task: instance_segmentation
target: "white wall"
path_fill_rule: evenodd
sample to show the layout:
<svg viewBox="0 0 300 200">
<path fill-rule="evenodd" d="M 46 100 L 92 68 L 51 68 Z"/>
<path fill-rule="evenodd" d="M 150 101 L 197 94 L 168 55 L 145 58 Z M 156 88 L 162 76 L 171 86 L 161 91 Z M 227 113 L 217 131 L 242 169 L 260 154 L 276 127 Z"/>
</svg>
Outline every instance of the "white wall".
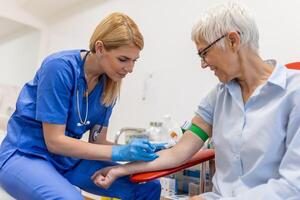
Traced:
<svg viewBox="0 0 300 200">
<path fill-rule="evenodd" d="M 81 11 L 67 19 L 63 19 L 51 25 L 47 33 L 49 37 L 49 47 L 44 54 L 64 49 L 81 48 L 87 48 L 90 35 L 100 20 L 110 12 L 117 11 L 125 12 L 138 23 L 145 38 L 145 47 L 138 62 L 137 62 L 133 73 L 125 80 L 122 88 L 121 99 L 117 105 L 111 119 L 110 133 L 111 137 L 122 127 L 128 126 L 141 127 L 147 127 L 150 120 L 160 120 L 164 114 L 168 113 L 172 115 L 176 121 L 181 122 L 191 117 L 199 101 L 218 81 L 209 70 L 202 70 L 199 65 L 200 61 L 196 54 L 196 50 L 190 38 L 190 32 L 200 13 L 209 7 L 225 0 L 159 0 L 154 1 L 142 0 L 111 0 L 105 1 L 100 5 L 95 5 L 92 9 Z M 300 60 L 299 54 L 300 44 L 299 34 L 300 30 L 300 16 L 298 12 L 300 5 L 300 1 L 296 0 L 282 1 L 262 0 L 255 0 L 249 1 L 243 0 L 256 17 L 261 36 L 261 55 L 266 58 L 274 58 L 283 63 Z M 23 80 L 23 74 L 18 77 L 12 76 L 13 79 Z M 148 85 L 145 92 L 145 81 Z M 3 70 L 1 66 L 0 75 Z M 147 97 L 142 100 L 143 96 Z"/>
<path fill-rule="evenodd" d="M 37 59 L 39 47 L 40 35 L 38 31 L 22 31 L 17 33 L 12 37 L 1 41 L 0 46 L 0 56 L 1 60 L 0 69 L 0 83 L 2 83 L 14 85 L 21 86 L 27 81 L 31 79 L 33 75 L 37 68 L 38 64 Z"/>
</svg>

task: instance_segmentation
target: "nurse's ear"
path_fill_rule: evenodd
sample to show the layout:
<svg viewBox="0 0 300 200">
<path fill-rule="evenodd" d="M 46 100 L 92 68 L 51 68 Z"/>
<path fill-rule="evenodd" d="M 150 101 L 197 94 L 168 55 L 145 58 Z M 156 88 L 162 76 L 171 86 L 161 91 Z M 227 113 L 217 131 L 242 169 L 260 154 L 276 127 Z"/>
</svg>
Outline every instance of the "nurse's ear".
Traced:
<svg viewBox="0 0 300 200">
<path fill-rule="evenodd" d="M 99 40 L 97 40 L 95 44 L 95 50 L 96 56 L 97 56 L 101 57 L 105 50 L 105 48 L 103 42 Z"/>
</svg>

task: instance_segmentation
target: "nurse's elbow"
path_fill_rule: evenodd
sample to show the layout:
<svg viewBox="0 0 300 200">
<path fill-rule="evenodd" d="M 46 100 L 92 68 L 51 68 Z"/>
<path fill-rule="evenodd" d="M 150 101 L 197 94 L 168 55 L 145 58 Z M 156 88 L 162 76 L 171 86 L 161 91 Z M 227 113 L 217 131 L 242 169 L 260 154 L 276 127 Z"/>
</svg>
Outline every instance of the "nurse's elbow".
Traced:
<svg viewBox="0 0 300 200">
<path fill-rule="evenodd" d="M 64 136 L 65 130 L 65 125 L 60 125 L 45 123 L 43 123 L 43 130 L 45 143 L 47 148 L 49 152 L 53 153 L 58 154 L 61 152 L 64 147 L 66 139 L 65 134 Z"/>
<path fill-rule="evenodd" d="M 47 149 L 50 153 L 59 154 L 61 153 L 64 145 L 64 141 L 62 141 L 66 138 L 63 136 L 56 136 L 58 137 L 53 137 L 47 138 L 46 136 L 45 141 Z"/>
<path fill-rule="evenodd" d="M 47 150 L 51 153 L 57 154 L 59 151 L 58 145 L 54 142 L 50 141 L 45 140 L 47 141 L 45 141 L 47 149 Z"/>
</svg>

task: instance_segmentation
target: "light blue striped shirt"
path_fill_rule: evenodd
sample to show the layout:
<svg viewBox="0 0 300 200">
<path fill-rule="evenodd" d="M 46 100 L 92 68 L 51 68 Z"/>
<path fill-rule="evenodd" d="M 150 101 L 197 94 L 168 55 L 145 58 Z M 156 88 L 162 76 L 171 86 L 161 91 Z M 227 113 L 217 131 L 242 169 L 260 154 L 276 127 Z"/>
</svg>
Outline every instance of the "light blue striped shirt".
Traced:
<svg viewBox="0 0 300 200">
<path fill-rule="evenodd" d="M 300 199 L 300 71 L 296 70 L 290 70 L 283 66 L 277 64 L 267 82 L 256 89 L 248 101 L 244 104 L 239 84 L 235 80 L 225 84 L 220 83 L 202 100 L 196 112 L 203 119 L 213 127 L 212 140 L 215 146 L 216 173 L 213 178 L 214 187 L 212 193 L 206 193 L 202 196 L 208 200 L 214 199 L 231 200 L 264 200 L 262 199 L 275 200 Z"/>
</svg>

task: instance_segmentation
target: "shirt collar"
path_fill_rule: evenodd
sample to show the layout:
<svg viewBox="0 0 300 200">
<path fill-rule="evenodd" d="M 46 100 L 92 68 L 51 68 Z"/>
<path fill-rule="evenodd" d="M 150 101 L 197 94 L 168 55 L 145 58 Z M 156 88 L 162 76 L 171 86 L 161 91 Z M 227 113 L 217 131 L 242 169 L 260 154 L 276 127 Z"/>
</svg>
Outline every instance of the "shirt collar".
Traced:
<svg viewBox="0 0 300 200">
<path fill-rule="evenodd" d="M 268 79 L 267 82 L 271 83 L 272 84 L 276 85 L 282 88 L 283 90 L 286 89 L 286 85 L 287 69 L 286 67 L 280 64 L 279 64 L 274 60 L 267 60 L 266 63 L 270 63 L 271 64 L 275 67 L 272 73 Z"/>
<path fill-rule="evenodd" d="M 81 58 L 81 53 L 84 52 L 88 52 L 88 50 L 81 49 L 80 51 L 79 49 L 79 54 L 76 55 L 78 55 L 77 59 L 78 57 L 78 64 L 80 72 L 79 74 L 79 78 L 83 78 L 85 81 L 85 77 L 84 66 L 85 62 L 84 58 Z"/>
<path fill-rule="evenodd" d="M 286 67 L 282 65 L 277 63 L 276 60 L 273 60 L 272 59 L 264 61 L 269 64 L 274 66 L 274 70 L 273 71 L 269 77 L 267 81 L 267 83 L 268 83 L 279 86 L 281 88 L 284 90 L 286 87 L 287 67 L 286 69 Z M 225 84 L 225 87 L 228 88 L 232 88 L 236 86 L 237 82 L 234 80 L 231 81 Z"/>
</svg>

